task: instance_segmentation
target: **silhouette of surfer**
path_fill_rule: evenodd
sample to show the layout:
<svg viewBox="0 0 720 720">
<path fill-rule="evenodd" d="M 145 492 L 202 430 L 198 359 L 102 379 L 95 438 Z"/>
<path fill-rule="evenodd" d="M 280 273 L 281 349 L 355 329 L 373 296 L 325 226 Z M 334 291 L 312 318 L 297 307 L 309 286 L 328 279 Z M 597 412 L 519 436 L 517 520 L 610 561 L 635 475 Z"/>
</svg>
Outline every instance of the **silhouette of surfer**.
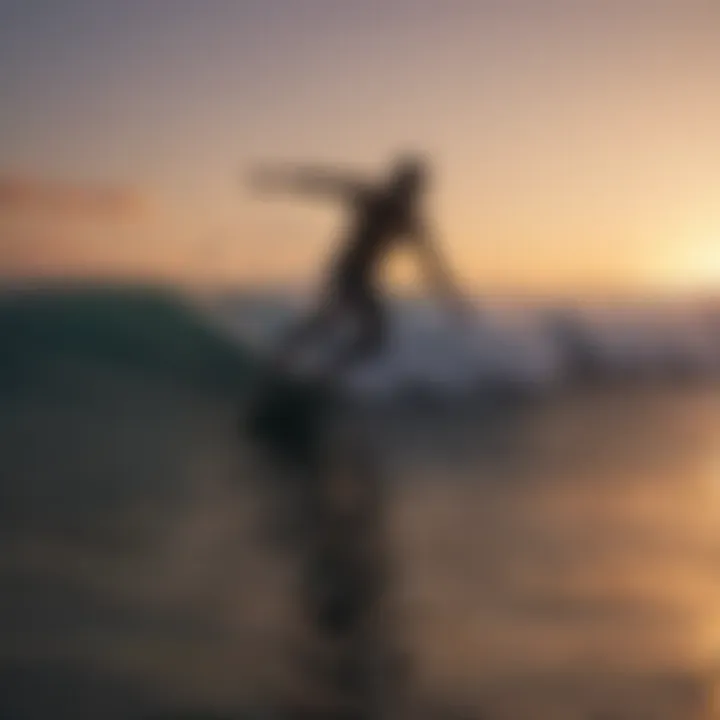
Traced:
<svg viewBox="0 0 720 720">
<path fill-rule="evenodd" d="M 397 161 L 386 182 L 373 183 L 341 173 L 313 168 L 258 170 L 253 177 L 255 188 L 265 191 L 280 190 L 333 197 L 342 201 L 351 212 L 351 221 L 347 234 L 331 264 L 325 286 L 315 310 L 288 335 L 275 358 L 276 368 L 285 369 L 290 366 L 298 351 L 313 339 L 332 329 L 335 323 L 354 317 L 359 326 L 354 340 L 336 355 L 324 371 L 333 377 L 357 363 L 371 359 L 381 351 L 385 345 L 387 324 L 379 287 L 380 271 L 387 256 L 403 242 L 411 244 L 418 252 L 429 281 L 454 310 L 464 312 L 464 306 L 422 213 L 422 200 L 428 186 L 428 170 L 422 159 L 407 157 Z"/>
</svg>

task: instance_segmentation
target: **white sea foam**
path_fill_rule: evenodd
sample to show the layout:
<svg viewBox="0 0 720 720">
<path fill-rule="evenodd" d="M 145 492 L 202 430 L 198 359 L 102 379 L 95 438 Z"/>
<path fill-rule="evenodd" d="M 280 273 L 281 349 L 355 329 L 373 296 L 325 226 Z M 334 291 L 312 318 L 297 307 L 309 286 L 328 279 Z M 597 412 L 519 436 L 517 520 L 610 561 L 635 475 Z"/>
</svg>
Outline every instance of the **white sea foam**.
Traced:
<svg viewBox="0 0 720 720">
<path fill-rule="evenodd" d="M 476 389 L 504 385 L 538 390 L 580 378 L 599 380 L 630 374 L 636 378 L 665 377 L 669 380 L 682 374 L 702 377 L 720 373 L 720 313 L 711 314 L 707 309 L 628 304 L 579 309 L 565 308 L 551 310 L 532 304 L 478 304 L 479 312 L 472 322 L 462 326 L 423 303 L 397 303 L 392 306 L 386 353 L 353 374 L 348 384 L 361 391 L 384 395 L 410 391 L 448 396 L 463 396 Z M 240 341 L 268 349 L 298 314 L 298 307 L 288 300 L 245 298 L 216 305 L 215 313 L 224 328 Z"/>
</svg>

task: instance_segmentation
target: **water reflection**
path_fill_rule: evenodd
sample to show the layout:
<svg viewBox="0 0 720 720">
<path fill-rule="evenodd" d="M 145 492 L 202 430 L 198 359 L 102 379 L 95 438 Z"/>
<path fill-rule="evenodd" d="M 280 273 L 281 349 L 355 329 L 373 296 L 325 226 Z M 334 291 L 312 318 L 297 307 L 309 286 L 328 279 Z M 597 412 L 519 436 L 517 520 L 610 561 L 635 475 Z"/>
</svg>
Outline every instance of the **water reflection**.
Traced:
<svg viewBox="0 0 720 720">
<path fill-rule="evenodd" d="M 414 467 L 399 490 L 397 540 L 405 557 L 407 606 L 411 609 L 421 685 L 452 697 L 471 697 L 473 705 L 502 708 L 520 694 L 534 707 L 533 718 L 543 709 L 553 718 L 572 696 L 575 712 L 599 702 L 627 715 L 665 703 L 664 717 L 686 717 L 705 702 L 704 682 L 717 660 L 718 577 L 720 501 L 716 468 L 718 396 L 702 391 L 694 393 L 564 398 L 533 411 L 510 439 L 499 465 L 482 457 L 456 473 L 426 473 L 421 484 L 413 482 L 423 471 Z M 627 693 L 633 688 L 635 712 L 629 711 Z M 583 703 L 576 694 L 579 687 L 587 688 Z"/>
<path fill-rule="evenodd" d="M 466 416 L 423 417 L 398 411 L 368 418 L 392 479 L 389 510 L 403 642 L 413 656 L 411 714 L 425 716 L 461 712 L 472 717 L 627 717 L 690 718 L 708 711 L 720 659 L 718 426 L 720 393 L 698 389 L 686 391 L 566 394 L 498 419 Z M 4 508 L 12 507 L 1 537 L 2 706 L 12 718 L 79 717 L 83 706 L 112 719 L 171 708 L 204 707 L 231 714 L 239 707 L 257 707 L 297 692 L 307 660 L 298 651 L 305 634 L 297 604 L 298 570 L 291 553 L 268 541 L 268 501 L 257 484 L 259 468 L 248 448 L 237 448 L 232 404 L 127 377 L 111 383 L 106 375 L 71 405 L 47 390 L 2 413 L 1 475 L 14 481 L 4 486 Z"/>
</svg>

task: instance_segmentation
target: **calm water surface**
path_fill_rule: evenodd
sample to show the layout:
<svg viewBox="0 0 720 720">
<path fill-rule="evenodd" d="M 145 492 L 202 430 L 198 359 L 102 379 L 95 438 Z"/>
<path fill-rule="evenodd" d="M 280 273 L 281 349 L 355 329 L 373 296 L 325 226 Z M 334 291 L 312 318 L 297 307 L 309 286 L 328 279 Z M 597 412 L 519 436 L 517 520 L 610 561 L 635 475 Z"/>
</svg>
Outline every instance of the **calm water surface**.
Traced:
<svg viewBox="0 0 720 720">
<path fill-rule="evenodd" d="M 386 412 L 371 424 L 372 446 L 389 481 L 388 512 L 398 615 L 397 633 L 412 657 L 410 694 L 415 716 L 456 714 L 492 718 L 710 718 L 720 648 L 720 391 L 687 387 L 663 392 L 643 390 L 567 393 L 512 414 L 421 416 Z M 260 489 L 265 472 L 247 447 L 236 442 L 234 409 L 230 402 L 111 370 L 82 369 L 82 384 L 67 367 L 34 394 L 11 398 L 0 411 L 1 542 L 0 561 L 0 716 L 15 719 L 140 717 L 165 708 L 207 707 L 223 711 L 265 703 L 301 684 L 303 629 L 297 619 L 297 564 L 289 548 L 270 544 L 272 502 Z"/>
</svg>

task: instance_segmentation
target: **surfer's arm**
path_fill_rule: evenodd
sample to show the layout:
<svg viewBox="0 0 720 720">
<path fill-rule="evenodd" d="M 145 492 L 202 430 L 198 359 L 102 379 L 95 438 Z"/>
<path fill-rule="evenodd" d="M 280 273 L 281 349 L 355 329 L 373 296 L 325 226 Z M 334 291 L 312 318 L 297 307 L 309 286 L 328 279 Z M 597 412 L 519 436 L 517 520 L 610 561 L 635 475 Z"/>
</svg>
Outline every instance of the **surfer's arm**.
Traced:
<svg viewBox="0 0 720 720">
<path fill-rule="evenodd" d="M 266 192 L 290 192 L 314 195 L 336 196 L 350 201 L 365 192 L 366 186 L 360 179 L 342 173 L 315 167 L 285 168 L 273 167 L 260 167 L 251 172 L 251 185 L 254 189 Z"/>
<path fill-rule="evenodd" d="M 440 251 L 437 237 L 425 226 L 419 226 L 411 233 L 419 254 L 423 272 L 425 279 L 441 302 L 451 309 L 452 313 L 464 312 L 465 302 L 444 256 Z"/>
</svg>

